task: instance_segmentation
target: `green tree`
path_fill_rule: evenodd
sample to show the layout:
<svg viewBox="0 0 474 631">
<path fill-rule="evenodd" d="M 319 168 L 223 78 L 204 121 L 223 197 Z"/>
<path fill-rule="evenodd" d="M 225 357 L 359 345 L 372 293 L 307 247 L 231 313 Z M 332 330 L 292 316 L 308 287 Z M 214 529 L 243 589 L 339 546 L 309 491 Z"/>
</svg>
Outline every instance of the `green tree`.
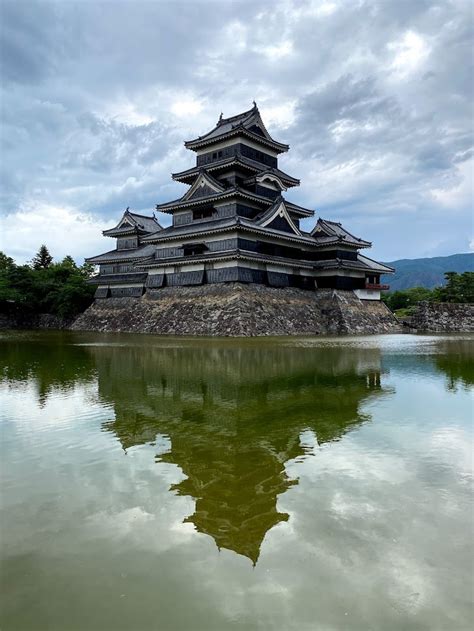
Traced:
<svg viewBox="0 0 474 631">
<path fill-rule="evenodd" d="M 465 272 L 461 274 L 460 284 L 461 296 L 463 298 L 463 302 L 470 303 L 474 303 L 474 272 Z"/>
<path fill-rule="evenodd" d="M 391 310 L 395 311 L 401 309 L 406 309 L 416 305 L 419 301 L 426 300 L 433 300 L 433 292 L 427 288 L 421 287 L 415 287 L 405 290 L 401 290 L 386 294 L 383 297 L 384 302 L 388 305 Z"/>
<path fill-rule="evenodd" d="M 2 252 L 0 252 L 0 271 L 9 270 L 13 269 L 15 267 L 15 263 L 13 259 Z"/>
<path fill-rule="evenodd" d="M 35 256 L 32 261 L 32 265 L 33 269 L 37 270 L 44 269 L 48 269 L 52 263 L 53 259 L 49 252 L 47 247 L 43 244 L 40 248 L 38 252 Z"/>
<path fill-rule="evenodd" d="M 446 281 L 445 286 L 437 287 L 434 291 L 436 301 L 458 303 L 474 303 L 474 272 L 465 272 L 460 274 L 455 272 L 447 272 L 445 275 Z"/>
<path fill-rule="evenodd" d="M 447 272 L 445 275 L 446 281 L 445 285 L 437 287 L 431 290 L 421 287 L 417 287 L 384 294 L 382 298 L 392 311 L 404 310 L 404 314 L 408 315 L 410 311 L 418 302 L 423 301 L 445 302 L 452 303 L 474 303 L 474 272 L 465 272 L 460 274 L 455 272 Z"/>
<path fill-rule="evenodd" d="M 72 269 L 77 269 L 77 266 L 74 260 L 70 255 L 66 255 L 61 262 L 61 265 Z"/>
<path fill-rule="evenodd" d="M 13 260 L 0 252 L 0 311 L 11 315 L 19 322 L 28 324 L 28 318 L 41 313 L 47 313 L 67 319 L 72 319 L 89 306 L 93 299 L 95 287 L 86 282 L 91 271 L 86 265 L 79 268 L 71 257 L 67 256 L 59 263 L 53 263 L 52 258 L 48 251 L 39 256 L 42 249 L 34 259 L 38 259 L 38 266 L 17 266 Z"/>
<path fill-rule="evenodd" d="M 84 263 L 79 269 L 82 276 L 87 279 L 91 278 L 96 272 L 96 266 L 86 261 Z"/>
</svg>

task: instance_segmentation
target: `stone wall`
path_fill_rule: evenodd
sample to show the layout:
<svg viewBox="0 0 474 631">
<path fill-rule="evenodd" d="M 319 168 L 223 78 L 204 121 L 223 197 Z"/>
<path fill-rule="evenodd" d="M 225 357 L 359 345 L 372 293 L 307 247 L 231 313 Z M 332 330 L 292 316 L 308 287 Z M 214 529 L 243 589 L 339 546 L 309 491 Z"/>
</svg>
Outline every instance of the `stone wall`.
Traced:
<svg viewBox="0 0 474 631">
<path fill-rule="evenodd" d="M 40 314 L 33 316 L 25 316 L 18 312 L 9 314 L 0 313 L 0 329 L 65 329 L 71 327 L 71 320 L 66 320 L 50 314 Z"/>
<path fill-rule="evenodd" d="M 114 331 L 150 333 L 170 335 L 246 336 L 381 333 L 398 331 L 399 327 L 397 320 L 383 303 L 359 300 L 352 291 L 328 290 L 308 291 L 292 288 L 272 288 L 261 285 L 249 285 L 230 283 L 176 288 L 170 287 L 148 292 L 141 298 L 112 298 L 97 300 L 71 326 L 75 330 Z"/>
<path fill-rule="evenodd" d="M 407 320 L 406 325 L 420 331 L 443 332 L 474 332 L 474 304 L 439 303 L 423 301 L 419 303 L 413 315 Z"/>
</svg>

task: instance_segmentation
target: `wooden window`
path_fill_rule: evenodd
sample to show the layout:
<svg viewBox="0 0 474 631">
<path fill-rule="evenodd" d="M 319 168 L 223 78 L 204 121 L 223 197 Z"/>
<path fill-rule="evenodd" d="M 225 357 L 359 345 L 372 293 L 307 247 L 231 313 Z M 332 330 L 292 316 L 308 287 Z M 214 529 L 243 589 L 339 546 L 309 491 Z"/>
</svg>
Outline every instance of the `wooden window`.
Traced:
<svg viewBox="0 0 474 631">
<path fill-rule="evenodd" d="M 212 208 L 203 209 L 193 210 L 193 220 L 208 218 L 212 217 L 214 213 L 214 209 Z"/>
</svg>

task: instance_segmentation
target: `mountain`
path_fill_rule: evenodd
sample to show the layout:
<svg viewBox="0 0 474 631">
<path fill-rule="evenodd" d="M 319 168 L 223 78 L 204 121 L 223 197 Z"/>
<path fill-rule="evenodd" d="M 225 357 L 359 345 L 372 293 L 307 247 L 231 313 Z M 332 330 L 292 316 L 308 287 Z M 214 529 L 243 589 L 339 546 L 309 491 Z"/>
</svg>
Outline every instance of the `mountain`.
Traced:
<svg viewBox="0 0 474 631">
<path fill-rule="evenodd" d="M 474 271 L 474 253 L 462 253 L 449 256 L 428 258 L 410 259 L 403 259 L 389 262 L 388 265 L 396 269 L 395 275 L 382 275 L 381 282 L 390 284 L 390 291 L 406 289 L 412 287 L 419 286 L 430 288 L 444 284 L 444 273 L 451 271 L 460 273 L 468 271 Z"/>
</svg>

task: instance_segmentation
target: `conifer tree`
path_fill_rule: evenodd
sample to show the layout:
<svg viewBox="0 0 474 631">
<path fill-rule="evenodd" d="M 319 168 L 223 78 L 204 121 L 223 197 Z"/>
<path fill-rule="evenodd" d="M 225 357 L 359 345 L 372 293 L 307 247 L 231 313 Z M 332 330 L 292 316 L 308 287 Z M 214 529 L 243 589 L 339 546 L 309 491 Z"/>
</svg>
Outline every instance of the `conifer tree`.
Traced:
<svg viewBox="0 0 474 631">
<path fill-rule="evenodd" d="M 5 254 L 4 252 L 0 252 L 0 271 L 13 269 L 15 267 L 15 263 L 13 259 Z"/>
<path fill-rule="evenodd" d="M 50 267 L 53 260 L 53 258 L 50 254 L 47 247 L 43 244 L 40 248 L 38 252 L 35 256 L 32 261 L 32 265 L 33 269 L 37 270 L 42 269 L 46 269 Z"/>
<path fill-rule="evenodd" d="M 62 261 L 61 264 L 63 266 L 68 267 L 72 269 L 76 269 L 77 268 L 76 264 L 74 260 L 70 255 L 66 255 Z"/>
</svg>

